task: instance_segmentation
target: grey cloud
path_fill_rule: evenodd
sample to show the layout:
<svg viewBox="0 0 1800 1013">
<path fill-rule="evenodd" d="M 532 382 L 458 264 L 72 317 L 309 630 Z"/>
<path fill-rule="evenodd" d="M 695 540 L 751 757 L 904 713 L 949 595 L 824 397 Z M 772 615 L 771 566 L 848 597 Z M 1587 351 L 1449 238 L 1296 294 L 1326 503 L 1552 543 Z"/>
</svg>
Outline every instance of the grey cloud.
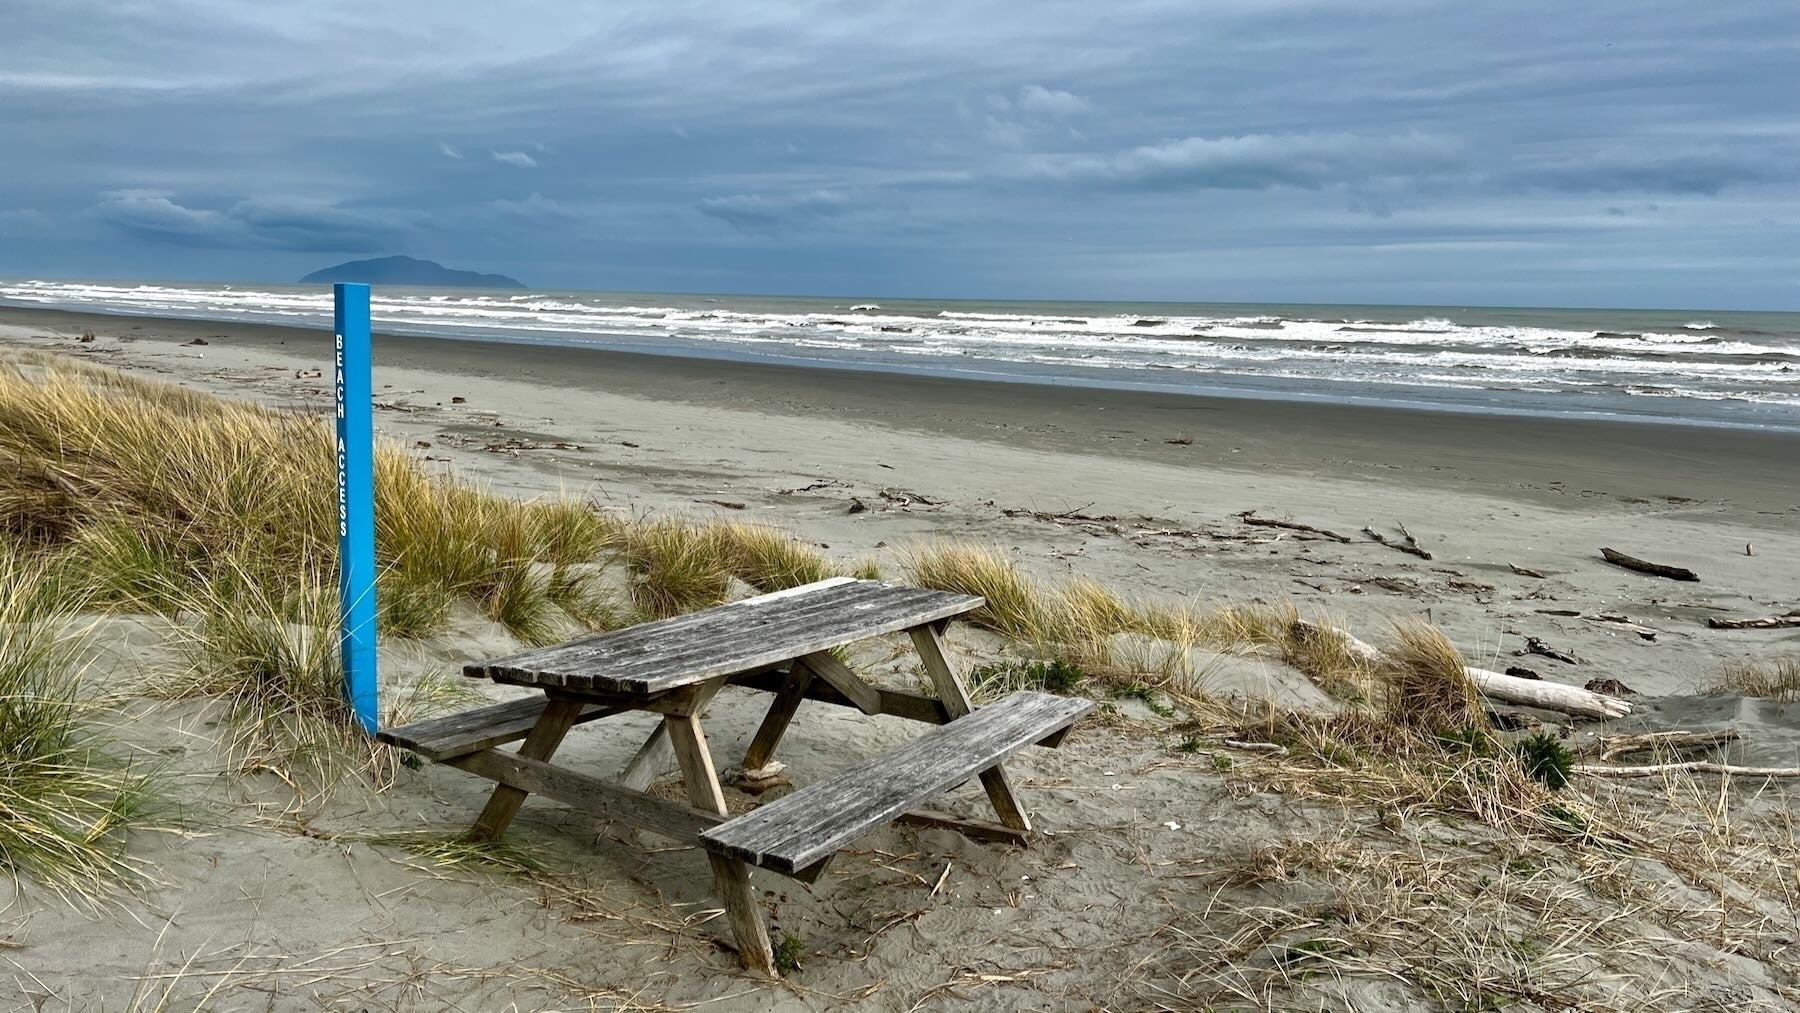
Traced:
<svg viewBox="0 0 1800 1013">
<path fill-rule="evenodd" d="M 1523 169 L 1505 176 L 1516 187 L 1574 193 L 1647 193 L 1715 195 L 1732 186 L 1800 179 L 1800 160 L 1789 158 L 1770 158 L 1767 151 L 1757 154 L 1730 155 L 1723 153 L 1674 154 L 1663 156 L 1653 153 L 1624 155 L 1602 154 L 1550 166 Z"/>
<path fill-rule="evenodd" d="M 1260 134 L 1217 137 L 1193 137 L 1142 146 L 1112 155 L 1041 155 L 1026 159 L 1020 171 L 1025 177 L 1144 190 L 1218 189 L 1255 190 L 1283 187 L 1314 189 L 1392 175 L 1419 176 L 1456 167 L 1463 163 L 1459 144 L 1448 139 L 1416 133 L 1396 136 L 1363 136 L 1340 133 Z"/>
<path fill-rule="evenodd" d="M 1092 107 L 1087 100 L 1067 91 L 1050 89 L 1036 84 L 1023 87 L 1015 101 L 1020 112 L 1045 117 L 1064 118 L 1082 114 Z"/>
<path fill-rule="evenodd" d="M 495 151 L 491 153 L 494 160 L 522 168 L 536 168 L 539 164 L 532 156 L 522 151 L 512 150 L 514 151 Z"/>
<path fill-rule="evenodd" d="M 520 199 L 497 199 L 489 203 L 489 207 L 505 216 L 522 219 L 572 221 L 580 217 L 562 203 L 532 191 L 527 197 Z"/>
<path fill-rule="evenodd" d="M 738 194 L 702 200 L 698 206 L 701 213 L 727 223 L 743 231 L 759 233 L 770 233 L 814 225 L 848 214 L 855 207 L 847 194 L 831 190 L 815 190 L 808 192 L 778 195 L 758 194 Z"/>
<path fill-rule="evenodd" d="M 100 218 L 112 227 L 149 241 L 187 247 L 222 249 L 261 249 L 306 252 L 373 252 L 398 242 L 404 232 L 398 226 L 331 206 L 284 199 L 238 202 L 224 210 L 187 207 L 161 191 L 129 190 L 110 193 L 95 209 Z"/>
</svg>

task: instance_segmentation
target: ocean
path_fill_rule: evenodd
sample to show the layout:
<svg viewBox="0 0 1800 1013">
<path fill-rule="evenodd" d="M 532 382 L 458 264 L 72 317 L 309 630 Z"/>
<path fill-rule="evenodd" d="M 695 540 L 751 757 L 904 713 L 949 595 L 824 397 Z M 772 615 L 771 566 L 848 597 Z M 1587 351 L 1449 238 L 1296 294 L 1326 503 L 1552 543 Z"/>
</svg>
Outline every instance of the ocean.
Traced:
<svg viewBox="0 0 1800 1013">
<path fill-rule="evenodd" d="M 650 353 L 909 372 L 1026 382 L 1555 416 L 1595 416 L 1800 430 L 1800 313 L 1394 306 L 916 300 L 403 288 L 376 291 L 372 307 L 377 331 L 449 338 L 512 341 Z M 329 327 L 331 293 L 314 286 L 173 284 L 21 280 L 0 283 L 0 304 L 134 315 Z"/>
</svg>

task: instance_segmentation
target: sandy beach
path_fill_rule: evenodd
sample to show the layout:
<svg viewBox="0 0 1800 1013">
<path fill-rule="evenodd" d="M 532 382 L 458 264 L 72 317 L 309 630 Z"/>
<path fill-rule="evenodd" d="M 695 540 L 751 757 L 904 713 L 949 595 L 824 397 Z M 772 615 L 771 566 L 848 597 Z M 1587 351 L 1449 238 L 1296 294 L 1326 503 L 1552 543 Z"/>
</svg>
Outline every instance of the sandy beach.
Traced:
<svg viewBox="0 0 1800 1013">
<path fill-rule="evenodd" d="M 441 468 L 519 497 L 570 490 L 628 514 L 717 516 L 781 525 L 843 560 L 874 557 L 890 568 L 905 545 L 947 537 L 994 545 L 1046 579 L 1082 575 L 1134 594 L 1199 603 L 1290 602 L 1374 640 L 1408 616 L 1437 624 L 1474 664 L 1576 685 L 1609 678 L 1629 686 L 1638 711 L 1619 728 L 1740 727 L 1734 761 L 1768 765 L 1800 764 L 1800 706 L 1708 694 L 1725 666 L 1795 653 L 1800 630 L 1714 631 L 1706 618 L 1767 616 L 1800 606 L 1800 435 L 1750 430 L 1204 398 L 380 336 L 375 377 L 378 431 Z M 1232 894 L 1216 876 L 1285 841 L 1382 832 L 1383 823 L 1262 787 L 1205 753 L 1176 753 L 1173 721 L 1122 700 L 1115 715 L 1022 762 L 1023 781 L 1049 837 L 1027 852 L 979 847 L 943 832 L 884 830 L 817 888 L 769 879 L 776 922 L 806 940 L 805 971 L 781 986 L 741 979 L 688 915 L 708 901 L 703 862 L 542 805 L 529 806 L 515 833 L 559 874 L 552 880 L 450 870 L 352 838 L 351 830 L 453 828 L 480 804 L 482 782 L 430 766 L 380 796 L 345 798 L 295 824 L 259 810 L 271 790 L 212 770 L 206 704 L 138 704 L 122 725 L 131 744 L 179 770 L 200 826 L 146 841 L 161 885 L 114 911 L 82 912 L 28 891 L 0 890 L 0 949 L 27 1008 L 121 1008 L 156 982 L 177 982 L 183 1010 L 216 983 L 216 1008 L 714 1009 L 1186 1009 L 1224 1001 L 1169 963 L 1189 911 L 1253 906 L 1258 889 Z M 53 352 L 218 394 L 319 413 L 330 405 L 328 333 L 290 328 L 0 309 L 0 347 Z M 1775 1009 L 1797 997 L 1787 963 L 1756 963 L 1728 943 L 1693 937 L 1647 1009 L 1701 1008 L 1709 989 L 1739 989 L 1743 1008 Z M 476 622 L 440 643 L 383 648 L 392 672 L 453 665 L 511 647 L 503 631 Z M 162 665 L 153 619 L 106 619 L 95 671 Z M 841 715 L 805 711 L 786 762 L 842 765 Z M 1311 699 L 1277 672 L 1247 663 L 1200 674 L 1219 692 Z M 1601 546 L 1697 572 L 1697 583 L 1667 581 L 1604 563 Z M 614 767 L 630 755 L 629 735 L 572 738 L 579 761 Z M 1413 1008 L 1414 996 L 1345 979 L 1353 1008 Z M 1246 510 L 1342 534 L 1343 541 L 1245 523 Z M 1416 538 L 1429 560 L 1372 540 L 1363 530 Z M 1766 915 L 1771 940 L 1792 929 L 1792 904 Z M 1423 821 L 1403 828 L 1413 841 L 1457 833 Z M 866 735 L 871 750 L 908 732 L 882 723 Z M 756 713 L 719 719 L 747 739 Z M 1574 661 L 1526 652 L 1530 637 Z"/>
</svg>

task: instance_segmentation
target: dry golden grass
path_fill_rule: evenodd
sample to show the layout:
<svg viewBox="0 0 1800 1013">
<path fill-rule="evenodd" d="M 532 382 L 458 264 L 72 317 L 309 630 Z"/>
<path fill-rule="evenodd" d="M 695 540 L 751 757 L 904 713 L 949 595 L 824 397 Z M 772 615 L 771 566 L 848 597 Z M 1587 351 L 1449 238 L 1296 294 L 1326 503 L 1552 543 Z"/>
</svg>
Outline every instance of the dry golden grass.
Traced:
<svg viewBox="0 0 1800 1013">
<path fill-rule="evenodd" d="M 1469 729 L 1486 730 L 1489 724 L 1481 695 L 1466 676 L 1464 658 L 1440 631 L 1417 619 L 1395 623 L 1393 644 L 1383 651 L 1385 662 L 1375 673 L 1387 688 L 1383 708 L 1388 720 L 1397 725 L 1430 733 Z"/>
<path fill-rule="evenodd" d="M 759 591 L 774 592 L 826 579 L 839 574 L 839 568 L 815 547 L 778 528 L 740 522 L 718 522 L 709 526 L 723 551 L 730 557 L 732 574 Z"/>
<path fill-rule="evenodd" d="M 632 573 L 630 593 L 637 610 L 647 619 L 660 619 L 724 603 L 729 594 L 734 552 L 716 529 L 675 520 L 637 522 L 625 530 L 618 553 Z"/>
<path fill-rule="evenodd" d="M 1773 700 L 1784 703 L 1800 700 L 1800 655 L 1790 655 L 1762 663 L 1741 662 L 1727 667 L 1712 688 L 1712 692 L 1736 692 L 1746 696 Z"/>
<path fill-rule="evenodd" d="M 1800 994 L 1800 957 L 1792 946 L 1800 889 L 1793 875 L 1800 849 L 1785 800 L 1721 789 L 1717 782 L 1676 772 L 1651 791 L 1590 781 L 1579 798 L 1560 801 L 1587 832 L 1550 838 L 1502 821 L 1470 822 L 1443 810 L 1388 808 L 1371 798 L 1347 808 L 1342 829 L 1288 837 L 1232 855 L 1209 854 L 1195 894 L 1168 898 L 1176 915 L 1131 975 L 1136 993 L 1167 1008 L 1331 1009 L 1369 1011 L 1402 1008 L 1455 1010 L 1576 1009 L 1616 1013 L 1655 1009 L 1787 1009 Z"/>
<path fill-rule="evenodd" d="M 1018 642 L 1051 644 L 1062 643 L 1069 639 L 1060 614 L 1050 602 L 1051 597 L 1038 581 L 1024 574 L 1017 565 L 1000 550 L 972 544 L 954 542 L 914 547 L 904 554 L 903 566 L 911 582 L 920 587 L 983 597 L 987 604 L 969 616 L 970 620 Z"/>
</svg>

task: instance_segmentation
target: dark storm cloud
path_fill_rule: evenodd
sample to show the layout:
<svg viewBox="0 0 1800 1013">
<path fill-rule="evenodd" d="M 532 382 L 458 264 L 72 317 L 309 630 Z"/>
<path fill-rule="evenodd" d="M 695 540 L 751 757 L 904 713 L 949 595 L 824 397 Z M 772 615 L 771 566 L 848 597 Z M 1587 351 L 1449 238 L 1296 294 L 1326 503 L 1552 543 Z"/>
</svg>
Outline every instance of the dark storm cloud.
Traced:
<svg viewBox="0 0 1800 1013">
<path fill-rule="evenodd" d="M 404 234 L 403 228 L 337 208 L 286 200 L 241 201 L 222 210 L 187 207 L 156 191 L 123 191 L 108 195 L 95 209 L 100 219 L 120 231 L 149 241 L 203 249 L 240 250 L 260 249 L 305 252 L 371 252 L 397 242 Z"/>
<path fill-rule="evenodd" d="M 1483 5 L 1403 0 L 1346 7 L 1321 0 L 977 1 L 923 6 L 820 0 L 573 5 L 545 0 L 461 8 L 415 0 L 277 5 L 204 0 L 22 0 L 9 8 L 0 48 L 0 272 L 285 279 L 340 254 L 402 252 L 505 271 L 557 286 L 1038 296 L 1569 300 L 1577 276 L 1591 301 L 1798 300 L 1791 280 L 1800 268 L 1800 134 L 1790 107 L 1800 87 L 1796 17 L 1786 0 L 1703 5 L 1665 0 Z M 1698 250 L 1734 252 L 1700 264 Z"/>
</svg>

